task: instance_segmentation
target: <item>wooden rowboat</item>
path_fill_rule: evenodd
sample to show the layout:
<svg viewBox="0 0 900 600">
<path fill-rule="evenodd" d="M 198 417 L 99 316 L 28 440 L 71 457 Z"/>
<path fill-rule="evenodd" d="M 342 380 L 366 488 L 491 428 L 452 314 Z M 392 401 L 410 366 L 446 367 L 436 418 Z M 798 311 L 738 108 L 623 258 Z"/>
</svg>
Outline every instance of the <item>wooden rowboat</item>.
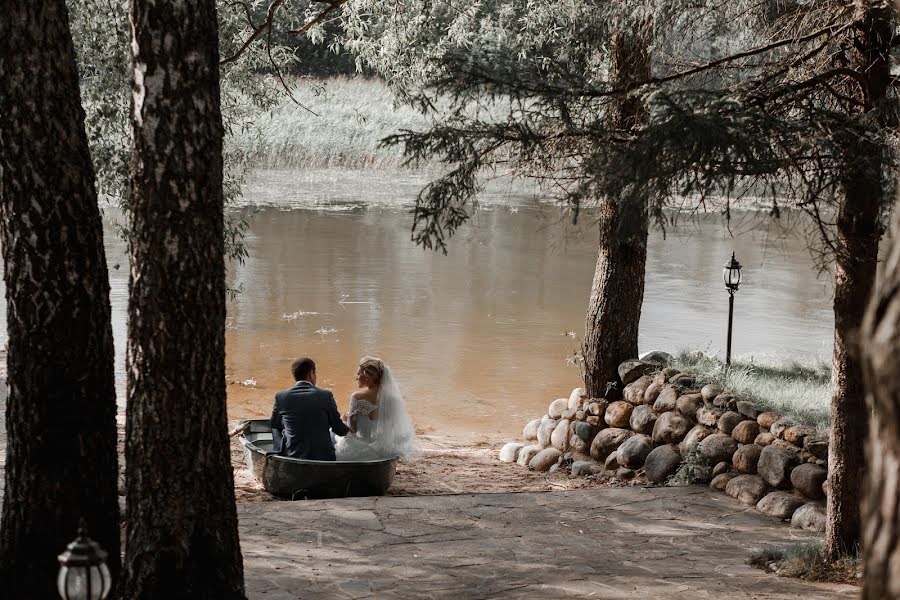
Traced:
<svg viewBox="0 0 900 600">
<path fill-rule="evenodd" d="M 246 463 L 256 479 L 260 481 L 266 490 L 276 496 L 293 499 L 383 495 L 391 485 L 395 472 L 397 459 L 362 461 L 326 461 L 299 459 L 272 455 L 273 437 L 269 419 L 250 420 L 238 429 Z"/>
</svg>

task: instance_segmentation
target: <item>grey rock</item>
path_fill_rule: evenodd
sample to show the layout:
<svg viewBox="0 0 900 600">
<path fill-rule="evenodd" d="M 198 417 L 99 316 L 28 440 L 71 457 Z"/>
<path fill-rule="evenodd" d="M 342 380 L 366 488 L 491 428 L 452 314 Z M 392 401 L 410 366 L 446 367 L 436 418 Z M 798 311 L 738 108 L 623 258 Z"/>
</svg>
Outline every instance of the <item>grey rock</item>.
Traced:
<svg viewBox="0 0 900 600">
<path fill-rule="evenodd" d="M 512 442 L 504 445 L 501 449 L 499 455 L 499 459 L 503 462 L 512 463 L 517 460 L 519 451 L 526 445 L 521 443 Z"/>
<path fill-rule="evenodd" d="M 657 416 L 650 406 L 645 405 L 635 406 L 629 422 L 632 430 L 638 433 L 647 434 L 652 433 L 654 425 L 657 420 Z"/>
<path fill-rule="evenodd" d="M 647 456 L 653 448 L 650 438 L 647 435 L 637 434 L 632 436 L 621 444 L 617 451 L 617 460 L 621 466 L 635 470 L 642 467 Z"/>
<path fill-rule="evenodd" d="M 579 460 L 572 463 L 571 470 L 572 475 L 577 477 L 580 476 L 590 475 L 598 473 L 602 471 L 602 466 L 594 461 L 589 461 Z"/>
<path fill-rule="evenodd" d="M 795 455 L 799 456 L 802 451 L 800 448 L 782 439 L 775 438 L 770 445 L 776 447 L 780 448 Z"/>
<path fill-rule="evenodd" d="M 636 359 L 629 359 L 620 364 L 618 368 L 618 372 L 619 378 L 624 385 L 627 385 L 644 375 L 649 374 L 659 369 L 657 363 L 643 361 Z"/>
<path fill-rule="evenodd" d="M 634 406 L 625 401 L 616 401 L 608 406 L 604 418 L 606 423 L 611 427 L 620 428 L 624 428 L 628 426 Z"/>
<path fill-rule="evenodd" d="M 722 433 L 730 435 L 735 427 L 746 418 L 739 413 L 731 411 L 726 412 L 718 419 L 717 424 L 718 428 Z"/>
<path fill-rule="evenodd" d="M 570 421 L 567 419 L 563 419 L 558 423 L 551 436 L 551 445 L 562 452 L 568 451 Z"/>
<path fill-rule="evenodd" d="M 824 510 L 820 505 L 813 503 L 808 503 L 801 506 L 795 510 L 791 518 L 791 526 L 809 531 L 820 533 L 824 533 L 826 522 L 826 514 Z"/>
<path fill-rule="evenodd" d="M 725 393 L 723 392 L 716 396 L 712 401 L 712 405 L 723 408 L 727 410 L 737 412 L 737 402 L 731 394 Z"/>
<path fill-rule="evenodd" d="M 705 405 L 704 404 L 701 394 L 696 393 L 691 394 L 684 394 L 677 399 L 676 408 L 681 414 L 690 419 L 696 419 L 696 412 Z"/>
<path fill-rule="evenodd" d="M 657 350 L 645 353 L 639 356 L 639 359 L 645 362 L 649 362 L 654 363 L 661 367 L 665 367 L 672 362 L 673 358 L 669 353 Z"/>
<path fill-rule="evenodd" d="M 777 413 L 769 411 L 758 414 L 757 421 L 761 428 L 765 429 L 768 432 L 772 424 L 781 419 L 781 415 Z"/>
<path fill-rule="evenodd" d="M 548 447 L 551 443 L 551 438 L 552 434 L 560 420 L 547 417 L 542 422 L 538 428 L 537 440 L 539 445 L 543 447 Z"/>
<path fill-rule="evenodd" d="M 769 431 L 777 438 L 783 438 L 784 431 L 798 424 L 795 421 L 789 417 L 783 417 L 776 421 L 769 427 Z"/>
<path fill-rule="evenodd" d="M 703 439 L 716 432 L 716 430 L 702 425 L 695 425 L 687 434 L 680 444 L 679 447 L 682 453 L 683 453 L 689 450 L 691 446 L 699 444 Z"/>
<path fill-rule="evenodd" d="M 558 419 L 562 417 L 562 412 L 568 409 L 568 398 L 559 398 L 550 403 L 548 410 L 548 416 L 552 419 Z"/>
<path fill-rule="evenodd" d="M 722 462 L 717 463 L 713 469 L 712 474 L 714 477 L 719 475 L 728 471 L 730 467 L 729 463 L 725 461 L 720 461 Z"/>
<path fill-rule="evenodd" d="M 756 506 L 758 511 L 783 519 L 791 518 L 793 514 L 798 508 L 804 504 L 804 500 L 787 492 L 779 491 L 775 491 L 768 494 L 759 501 Z"/>
<path fill-rule="evenodd" d="M 646 457 L 644 464 L 644 470 L 647 480 L 652 483 L 660 483 L 664 482 L 677 471 L 681 462 L 681 457 L 675 446 L 671 445 L 664 445 L 653 449 Z"/>
<path fill-rule="evenodd" d="M 616 450 L 620 444 L 634 434 L 629 430 L 618 428 L 608 428 L 599 432 L 594 438 L 591 445 L 590 453 L 592 458 L 596 460 L 601 460 L 608 456 L 612 451 Z"/>
<path fill-rule="evenodd" d="M 710 488 L 725 492 L 728 483 L 737 476 L 736 474 L 727 472 L 725 473 L 721 473 L 713 477 L 713 478 L 710 484 Z"/>
<path fill-rule="evenodd" d="M 618 461 L 618 451 L 612 451 L 606 458 L 604 462 L 604 466 L 606 470 L 617 470 L 621 466 Z"/>
<path fill-rule="evenodd" d="M 573 411 L 578 410 L 581 406 L 582 402 L 587 398 L 587 393 L 585 388 L 574 388 L 570 395 L 568 403 L 568 408 Z"/>
<path fill-rule="evenodd" d="M 803 425 L 795 425 L 784 430 L 782 436 L 787 441 L 799 447 L 803 447 L 805 438 L 809 435 L 813 435 L 817 433 L 816 429 L 812 427 Z"/>
<path fill-rule="evenodd" d="M 820 459 L 827 460 L 828 456 L 829 437 L 828 434 L 820 433 L 806 436 L 803 441 L 804 449 L 814 456 Z"/>
<path fill-rule="evenodd" d="M 722 393 L 723 389 L 719 385 L 715 384 L 707 384 L 702 388 L 700 393 L 704 401 L 708 402 L 712 402 L 715 397 Z"/>
<path fill-rule="evenodd" d="M 760 413 L 760 412 L 752 402 L 746 401 L 737 401 L 736 405 L 737 411 L 744 415 L 750 419 L 756 420 Z"/>
<path fill-rule="evenodd" d="M 735 426 L 731 432 L 732 437 L 739 443 L 746 444 L 753 444 L 760 432 L 759 426 L 755 420 L 748 420 L 750 419 L 742 421 Z"/>
<path fill-rule="evenodd" d="M 631 469 L 624 467 L 620 467 L 616 472 L 616 477 L 620 479 L 627 480 L 634 478 L 635 472 Z"/>
<path fill-rule="evenodd" d="M 677 385 L 684 387 L 690 387 L 694 385 L 695 378 L 693 375 L 685 373 L 680 373 L 673 376 L 669 379 L 669 383 Z"/>
<path fill-rule="evenodd" d="M 732 462 L 735 468 L 742 473 L 749 474 L 756 474 L 758 463 L 763 447 L 755 444 L 745 444 L 737 449 L 732 458 Z"/>
<path fill-rule="evenodd" d="M 669 444 L 681 442 L 691 428 L 691 422 L 677 412 L 665 412 L 657 420 L 652 431 L 652 439 L 655 444 Z"/>
<path fill-rule="evenodd" d="M 737 444 L 731 436 L 719 433 L 705 437 L 699 444 L 699 448 L 700 454 L 707 463 L 713 465 L 722 461 L 730 461 L 734 453 L 737 449 Z"/>
<path fill-rule="evenodd" d="M 766 484 L 758 475 L 739 475 L 728 482 L 725 489 L 726 494 L 736 499 L 743 504 L 750 506 L 755 506 L 765 495 L 768 489 Z"/>
<path fill-rule="evenodd" d="M 771 433 L 765 431 L 759 433 L 755 439 L 754 443 L 761 446 L 767 446 L 771 444 L 775 439 Z"/>
<path fill-rule="evenodd" d="M 542 450 L 542 447 L 538 445 L 528 445 L 519 450 L 516 463 L 523 466 L 528 466 L 531 460 L 536 454 Z"/>
<path fill-rule="evenodd" d="M 788 451 L 775 445 L 769 445 L 762 449 L 757 465 L 757 470 L 759 474 L 766 483 L 772 487 L 778 489 L 783 489 L 790 486 L 790 472 L 800 463 L 798 455 Z"/>
<path fill-rule="evenodd" d="M 541 419 L 534 419 L 528 423 L 525 427 L 523 431 L 523 435 L 524 439 L 530 441 L 537 440 L 538 428 L 541 423 Z"/>
<path fill-rule="evenodd" d="M 561 418 L 567 420 L 571 421 L 575 419 L 576 411 L 571 409 L 565 409 L 561 414 Z"/>
<path fill-rule="evenodd" d="M 599 429 L 586 422 L 580 421 L 575 423 L 575 434 L 584 441 L 590 443 L 590 442 L 599 430 Z"/>
<path fill-rule="evenodd" d="M 549 470 L 551 466 L 555 465 L 562 456 L 562 452 L 555 448 L 545 448 L 539 452 L 532 458 L 528 464 L 529 468 L 538 471 L 544 472 Z"/>
<path fill-rule="evenodd" d="M 604 399 L 592 399 L 588 406 L 588 412 L 593 416 L 603 416 L 608 405 L 608 402 Z"/>
<path fill-rule="evenodd" d="M 584 421 L 587 415 L 585 410 L 577 410 L 575 414 L 575 419 L 579 421 Z"/>
<path fill-rule="evenodd" d="M 822 484 L 827 480 L 827 469 L 812 463 L 806 463 L 798 466 L 791 471 L 790 477 L 790 481 L 793 487 L 799 492 L 808 498 L 815 500 L 824 499 L 825 495 L 822 489 Z"/>
<path fill-rule="evenodd" d="M 653 405 L 654 411 L 658 413 L 662 413 L 674 410 L 676 406 L 676 402 L 679 394 L 678 388 L 672 385 L 666 385 L 660 392 Z"/>
<path fill-rule="evenodd" d="M 664 384 L 659 383 L 655 381 L 647 387 L 644 396 L 644 404 L 648 404 L 652 406 L 658 397 L 660 393 L 664 386 Z"/>
<path fill-rule="evenodd" d="M 707 405 L 698 409 L 695 416 L 698 423 L 712 427 L 716 427 L 718 423 L 719 418 L 726 412 L 723 408 Z"/>
<path fill-rule="evenodd" d="M 623 400 L 633 405 L 645 404 L 644 396 L 646 391 L 652 383 L 652 378 L 646 375 L 644 375 L 625 387 L 623 391 Z"/>
<path fill-rule="evenodd" d="M 569 451 L 572 453 L 584 455 L 589 455 L 590 442 L 584 440 L 574 433 L 569 436 Z"/>
</svg>

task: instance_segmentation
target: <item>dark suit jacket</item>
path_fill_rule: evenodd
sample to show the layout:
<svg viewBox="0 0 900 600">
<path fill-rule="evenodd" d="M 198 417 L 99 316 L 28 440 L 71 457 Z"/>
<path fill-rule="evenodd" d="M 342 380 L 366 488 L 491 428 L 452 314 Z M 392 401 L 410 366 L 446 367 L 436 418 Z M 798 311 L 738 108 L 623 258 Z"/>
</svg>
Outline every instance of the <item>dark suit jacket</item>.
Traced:
<svg viewBox="0 0 900 600">
<path fill-rule="evenodd" d="M 275 451 L 279 450 L 278 445 L 279 431 L 282 438 L 279 455 L 297 458 L 317 460 L 335 460 L 335 452 L 329 429 L 339 436 L 345 436 L 349 431 L 348 427 L 341 421 L 333 394 L 329 391 L 318 388 L 305 381 L 300 381 L 290 388 L 276 393 L 271 419 L 271 425 L 275 439 Z"/>
</svg>

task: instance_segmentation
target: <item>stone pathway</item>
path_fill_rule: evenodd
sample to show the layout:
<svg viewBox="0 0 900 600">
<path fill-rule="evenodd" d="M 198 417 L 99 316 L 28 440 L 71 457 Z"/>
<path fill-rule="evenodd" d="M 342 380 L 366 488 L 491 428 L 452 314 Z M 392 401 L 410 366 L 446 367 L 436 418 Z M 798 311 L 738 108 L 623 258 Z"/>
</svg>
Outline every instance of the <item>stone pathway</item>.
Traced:
<svg viewBox="0 0 900 600">
<path fill-rule="evenodd" d="M 671 488 L 614 488 L 536 493 L 509 493 L 419 497 L 393 497 L 240 504 L 238 508 L 247 589 L 250 600 L 369 598 L 636 598 L 821 599 L 856 598 L 859 589 L 844 585 L 816 584 L 770 575 L 746 565 L 752 547 L 806 537 L 791 528 L 702 486 Z"/>
</svg>

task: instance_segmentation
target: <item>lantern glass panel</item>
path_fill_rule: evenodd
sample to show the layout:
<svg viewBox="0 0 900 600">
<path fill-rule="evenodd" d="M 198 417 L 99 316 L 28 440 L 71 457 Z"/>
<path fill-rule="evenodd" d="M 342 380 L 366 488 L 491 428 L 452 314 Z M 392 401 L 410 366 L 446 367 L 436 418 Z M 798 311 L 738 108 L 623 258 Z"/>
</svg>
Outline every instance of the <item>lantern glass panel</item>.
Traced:
<svg viewBox="0 0 900 600">
<path fill-rule="evenodd" d="M 111 579 L 108 568 L 104 562 L 98 566 L 83 566 L 61 567 L 56 585 L 61 597 L 65 600 L 101 600 L 106 597 L 110 590 L 111 584 Z M 90 579 L 90 586 L 87 585 Z"/>
</svg>

